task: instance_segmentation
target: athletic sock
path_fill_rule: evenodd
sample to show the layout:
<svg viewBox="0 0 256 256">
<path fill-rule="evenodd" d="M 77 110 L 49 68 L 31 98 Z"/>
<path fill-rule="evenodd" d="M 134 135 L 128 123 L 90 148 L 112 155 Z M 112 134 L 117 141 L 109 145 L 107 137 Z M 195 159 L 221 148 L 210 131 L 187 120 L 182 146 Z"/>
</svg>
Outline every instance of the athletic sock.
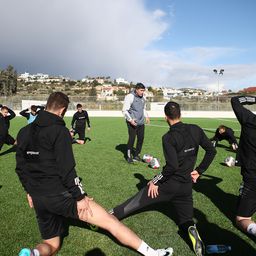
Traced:
<svg viewBox="0 0 256 256">
<path fill-rule="evenodd" d="M 157 256 L 157 252 L 143 241 L 142 242 L 137 251 L 141 253 L 142 255 L 147 256 Z"/>
<path fill-rule="evenodd" d="M 37 249 L 32 249 L 33 256 L 40 256 L 39 250 Z"/>
<path fill-rule="evenodd" d="M 248 233 L 253 235 L 256 236 L 256 223 L 252 223 L 248 225 L 247 230 Z"/>
</svg>

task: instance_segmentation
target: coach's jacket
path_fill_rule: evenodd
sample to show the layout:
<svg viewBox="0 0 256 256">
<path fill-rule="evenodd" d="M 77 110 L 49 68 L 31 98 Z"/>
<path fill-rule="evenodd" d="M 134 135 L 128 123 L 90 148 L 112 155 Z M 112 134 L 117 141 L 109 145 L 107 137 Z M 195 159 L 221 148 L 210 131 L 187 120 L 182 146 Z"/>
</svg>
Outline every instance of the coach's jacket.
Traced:
<svg viewBox="0 0 256 256">
<path fill-rule="evenodd" d="M 133 119 L 134 120 L 136 120 L 137 125 L 143 125 L 145 117 L 148 117 L 148 114 L 146 110 L 146 100 L 144 96 L 141 97 L 136 94 L 135 90 L 125 96 L 122 112 L 125 118 L 128 122 Z"/>
<path fill-rule="evenodd" d="M 72 149 L 71 137 L 63 119 L 56 115 L 46 111 L 41 111 L 38 115 L 34 122 L 21 129 L 18 134 L 17 139 L 16 166 L 16 171 L 24 188 L 31 196 L 54 195 L 67 191 L 69 191 L 76 200 L 84 198 L 86 194 L 83 189 L 75 170 L 75 162 Z"/>
</svg>

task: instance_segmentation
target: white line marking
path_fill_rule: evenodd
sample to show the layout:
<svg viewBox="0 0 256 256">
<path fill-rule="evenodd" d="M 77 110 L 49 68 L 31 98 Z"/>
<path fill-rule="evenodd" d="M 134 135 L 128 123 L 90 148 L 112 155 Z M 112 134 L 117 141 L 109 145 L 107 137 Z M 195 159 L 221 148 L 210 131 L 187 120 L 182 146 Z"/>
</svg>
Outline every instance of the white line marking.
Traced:
<svg viewBox="0 0 256 256">
<path fill-rule="evenodd" d="M 240 123 L 236 120 L 225 119 L 219 118 L 214 118 L 214 119 L 222 121 L 226 121 L 230 122 L 237 123 L 239 124 Z"/>
<path fill-rule="evenodd" d="M 146 126 L 158 127 L 165 128 L 169 128 L 169 126 L 157 125 L 150 124 L 146 124 Z M 216 131 L 217 128 L 212 128 L 200 127 L 204 130 L 212 131 Z M 233 129 L 233 131 L 241 132 L 240 131 L 242 130 L 238 129 Z"/>
</svg>

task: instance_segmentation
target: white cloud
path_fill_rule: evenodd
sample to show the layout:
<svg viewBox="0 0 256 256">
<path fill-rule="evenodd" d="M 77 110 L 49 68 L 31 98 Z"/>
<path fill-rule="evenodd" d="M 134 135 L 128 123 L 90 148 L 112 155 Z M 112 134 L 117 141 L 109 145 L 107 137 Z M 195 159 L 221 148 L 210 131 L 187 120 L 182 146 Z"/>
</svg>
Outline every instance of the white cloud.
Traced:
<svg viewBox="0 0 256 256">
<path fill-rule="evenodd" d="M 142 51 L 154 41 L 159 39 L 167 28 L 167 24 L 160 19 L 165 14 L 159 10 L 152 12 L 148 11 L 144 8 L 142 0 L 92 0 L 78 0 L 74 1 L 66 0 L 26 0 L 22 1 L 16 0 L 5 1 L 0 18 L 1 40 L 0 45 L 1 64 L 17 63 L 22 71 L 29 70 L 57 73 L 63 73 L 78 78 L 88 74 L 101 75 L 126 76 L 127 79 L 139 79 L 138 75 L 144 68 L 145 60 L 140 58 Z"/>
<path fill-rule="evenodd" d="M 7 0 L 1 5 L 0 28 L 1 32 L 0 49 L 0 66 L 4 67 L 11 63 L 20 72 L 43 72 L 53 74 L 60 74 L 79 79 L 87 75 L 109 75 L 113 78 L 121 76 L 130 81 L 136 82 L 141 81 L 148 85 L 166 85 L 178 87 L 184 87 L 189 86 L 193 87 L 212 88 L 216 87 L 216 76 L 212 73 L 212 68 L 225 68 L 225 73 L 220 79 L 220 88 L 238 88 L 250 86 L 255 82 L 255 65 L 227 65 L 221 66 L 221 62 L 215 65 L 224 57 L 234 56 L 244 50 L 234 48 L 208 47 L 198 47 L 183 49 L 173 52 L 156 49 L 158 41 L 164 36 L 171 24 L 166 23 L 166 16 L 170 15 L 159 9 L 150 11 L 145 8 L 143 0 L 37 0 Z"/>
</svg>

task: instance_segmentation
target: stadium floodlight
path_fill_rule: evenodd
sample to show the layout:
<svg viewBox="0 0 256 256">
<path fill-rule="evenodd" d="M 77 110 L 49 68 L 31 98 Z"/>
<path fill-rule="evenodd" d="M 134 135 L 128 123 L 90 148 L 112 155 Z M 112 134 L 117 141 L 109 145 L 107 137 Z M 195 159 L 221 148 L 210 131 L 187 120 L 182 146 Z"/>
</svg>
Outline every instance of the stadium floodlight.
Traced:
<svg viewBox="0 0 256 256">
<path fill-rule="evenodd" d="M 222 75 L 223 75 L 224 71 L 224 69 L 220 69 L 219 72 L 217 69 L 213 69 L 213 71 L 217 76 L 217 82 L 218 86 L 217 89 L 218 87 L 217 98 L 217 108 L 219 111 L 219 76 Z"/>
</svg>

